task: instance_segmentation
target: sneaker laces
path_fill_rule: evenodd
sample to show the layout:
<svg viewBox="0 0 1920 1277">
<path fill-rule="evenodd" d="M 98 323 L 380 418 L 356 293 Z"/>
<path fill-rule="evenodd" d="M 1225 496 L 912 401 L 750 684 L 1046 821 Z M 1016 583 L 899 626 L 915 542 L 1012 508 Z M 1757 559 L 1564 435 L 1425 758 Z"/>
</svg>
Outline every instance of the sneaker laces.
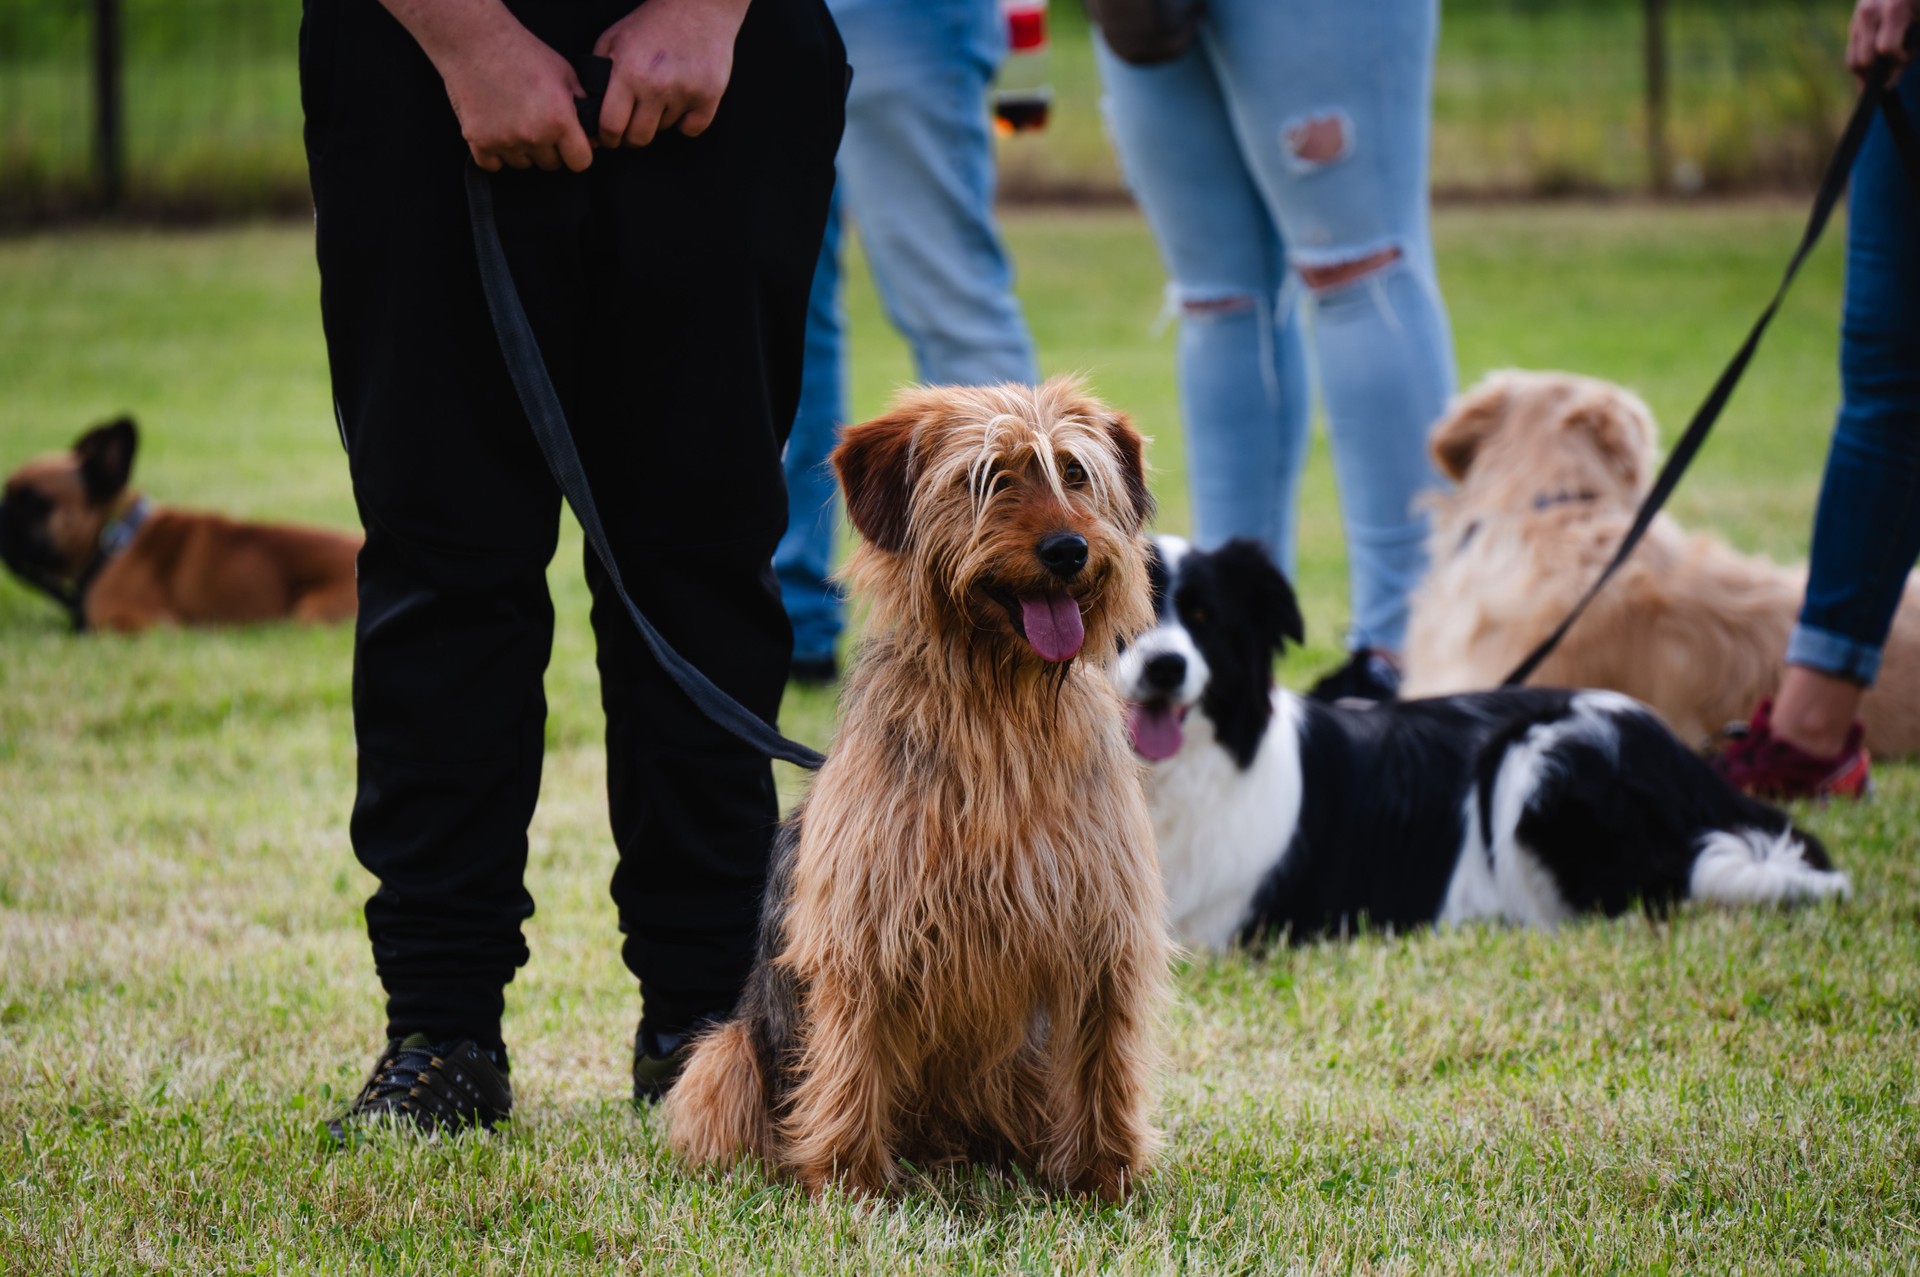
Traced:
<svg viewBox="0 0 1920 1277">
<path fill-rule="evenodd" d="M 422 1035 L 416 1034 L 396 1044 L 376 1063 L 375 1069 L 355 1101 L 356 1109 L 371 1109 L 379 1106 L 399 1104 L 432 1069 L 437 1057 L 436 1048 Z"/>
<path fill-rule="evenodd" d="M 454 1129 L 473 1121 L 490 1129 L 511 1107 L 511 1085 L 501 1071 L 492 1080 L 477 1076 L 481 1066 L 493 1070 L 493 1063 L 470 1041 L 435 1043 L 419 1033 L 390 1043 L 350 1108 L 348 1116 L 363 1119 L 388 1116 L 409 1118 L 429 1130 L 444 1125 Z"/>
</svg>

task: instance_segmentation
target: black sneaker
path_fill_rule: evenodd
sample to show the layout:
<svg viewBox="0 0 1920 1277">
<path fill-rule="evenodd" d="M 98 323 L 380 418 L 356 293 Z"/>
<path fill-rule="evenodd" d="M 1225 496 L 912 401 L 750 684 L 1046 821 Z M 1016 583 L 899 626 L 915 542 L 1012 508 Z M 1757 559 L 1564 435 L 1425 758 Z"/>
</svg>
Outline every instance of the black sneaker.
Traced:
<svg viewBox="0 0 1920 1277">
<path fill-rule="evenodd" d="M 805 687 L 830 687 L 839 681 L 839 669 L 836 657 L 830 654 L 825 656 L 811 657 L 795 657 L 790 664 L 790 682 Z"/>
<path fill-rule="evenodd" d="M 1373 703 L 1394 701 L 1398 699 L 1401 676 L 1399 669 L 1388 657 L 1373 649 L 1362 649 L 1353 652 L 1346 663 L 1314 684 L 1308 694 L 1313 699 L 1330 703 L 1348 700 Z"/>
<path fill-rule="evenodd" d="M 636 1105 L 650 1104 L 661 1100 L 679 1077 L 691 1055 L 694 1038 L 720 1017 L 706 1016 L 698 1019 L 689 1027 L 679 1031 L 657 1032 L 643 1019 L 636 1030 L 633 1060 L 633 1100 Z"/>
<path fill-rule="evenodd" d="M 469 1039 L 434 1043 L 419 1033 L 388 1043 L 362 1089 L 346 1113 L 328 1123 L 328 1131 L 337 1140 L 346 1142 L 348 1126 L 361 1126 L 378 1121 L 409 1124 L 425 1131 L 457 1131 L 476 1124 L 488 1130 L 510 1113 L 513 1097 L 504 1054 L 498 1063 Z"/>
</svg>

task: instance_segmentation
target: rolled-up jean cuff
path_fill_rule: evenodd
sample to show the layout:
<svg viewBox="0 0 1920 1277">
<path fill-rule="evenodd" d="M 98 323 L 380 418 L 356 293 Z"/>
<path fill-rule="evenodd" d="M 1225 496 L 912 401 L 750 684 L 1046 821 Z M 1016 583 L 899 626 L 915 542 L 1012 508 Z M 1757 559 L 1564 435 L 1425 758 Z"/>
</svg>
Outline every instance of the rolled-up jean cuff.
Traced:
<svg viewBox="0 0 1920 1277">
<path fill-rule="evenodd" d="M 1833 632 L 1811 627 L 1803 623 L 1794 627 L 1786 652 L 1786 662 L 1868 686 L 1875 682 L 1881 662 L 1881 649 Z"/>
</svg>

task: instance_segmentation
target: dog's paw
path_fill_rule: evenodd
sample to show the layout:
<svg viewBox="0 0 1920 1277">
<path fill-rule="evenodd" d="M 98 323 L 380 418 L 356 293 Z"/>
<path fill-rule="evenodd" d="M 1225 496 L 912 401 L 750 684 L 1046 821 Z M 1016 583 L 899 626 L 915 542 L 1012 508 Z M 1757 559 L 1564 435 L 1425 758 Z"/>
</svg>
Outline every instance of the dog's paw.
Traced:
<svg viewBox="0 0 1920 1277">
<path fill-rule="evenodd" d="M 821 1164 L 808 1164 L 789 1168 L 794 1183 L 815 1200 L 823 1199 L 832 1188 L 857 1201 L 876 1199 L 885 1195 L 897 1185 L 897 1172 L 889 1173 L 889 1168 L 878 1166 L 850 1167 L 833 1162 Z"/>
<path fill-rule="evenodd" d="M 1096 1163 L 1074 1178 L 1070 1185 L 1071 1190 L 1078 1194 L 1095 1197 L 1108 1204 L 1117 1204 L 1125 1200 L 1132 1190 L 1137 1180 L 1137 1168 L 1130 1163 L 1114 1161 Z"/>
</svg>

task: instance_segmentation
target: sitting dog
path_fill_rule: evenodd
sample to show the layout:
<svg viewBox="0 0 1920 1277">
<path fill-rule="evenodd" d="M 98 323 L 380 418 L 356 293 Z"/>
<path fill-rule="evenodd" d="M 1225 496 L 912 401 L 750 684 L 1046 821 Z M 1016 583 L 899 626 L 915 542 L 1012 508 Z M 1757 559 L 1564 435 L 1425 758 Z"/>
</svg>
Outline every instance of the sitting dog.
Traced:
<svg viewBox="0 0 1920 1277">
<path fill-rule="evenodd" d="M 98 628 L 130 633 L 158 624 L 195 625 L 241 624 L 287 618 L 320 622 L 351 619 L 357 611 L 355 564 L 360 536 L 296 526 L 240 522 L 220 516 L 159 507 L 127 486 L 138 440 L 133 420 L 123 418 L 83 433 L 69 452 L 49 454 L 30 461 L 7 479 L 0 501 L 0 559 L 18 578 L 55 598 L 68 609 L 76 629 Z"/>
<path fill-rule="evenodd" d="M 1428 575 L 1413 597 L 1403 694 L 1428 696 L 1494 687 L 1560 622 L 1614 554 L 1655 474 L 1656 428 L 1641 400 L 1609 382 L 1561 373 L 1499 372 L 1461 397 L 1434 430 L 1429 444 L 1436 464 L 1458 487 L 1435 502 Z M 1688 743 L 1701 742 L 1775 692 L 1807 574 L 1737 552 L 1713 537 L 1689 536 L 1663 514 L 1534 677 L 1536 684 L 1610 688 L 1648 703 Z M 1882 670 L 1862 709 L 1868 749 L 1881 757 L 1920 752 L 1920 612 L 1911 584 L 1887 642 Z"/>
<path fill-rule="evenodd" d="M 1152 572 L 1159 625 L 1129 646 L 1114 667 L 1137 751 L 1153 762 L 1148 791 L 1176 939 L 1215 950 L 1281 933 L 1296 941 L 1345 933 L 1362 923 L 1379 929 L 1486 918 L 1545 928 L 1580 913 L 1618 914 L 1637 902 L 1654 909 L 1691 896 L 1732 904 L 1783 902 L 1847 894 L 1847 878 L 1832 870 L 1824 847 L 1779 811 L 1730 788 L 1640 705 L 1617 693 L 1522 689 L 1356 708 L 1322 704 L 1274 687 L 1273 657 L 1304 631 L 1291 587 L 1254 542 L 1238 541 L 1205 553 L 1171 537 L 1157 540 Z"/>
<path fill-rule="evenodd" d="M 847 429 L 832 458 L 861 543 L 846 574 L 872 604 L 867 640 L 844 689 L 838 738 L 810 793 L 776 842 L 754 971 L 735 1015 L 700 1040 L 666 1104 L 671 1146 L 695 1166 L 755 1157 L 815 1192 L 836 1179 L 863 1193 L 894 1183 L 902 1158 L 921 1168 L 974 1160 L 1013 1164 L 1046 1185 L 1121 1198 L 1147 1165 L 1156 1137 L 1150 1123 L 1155 1026 L 1165 995 L 1169 954 L 1150 820 L 1108 667 L 1122 640 L 1150 624 L 1143 527 L 1149 508 L 1140 437 L 1126 421 L 1064 380 L 1040 387 L 935 388 L 904 393 L 884 417 Z"/>
</svg>

